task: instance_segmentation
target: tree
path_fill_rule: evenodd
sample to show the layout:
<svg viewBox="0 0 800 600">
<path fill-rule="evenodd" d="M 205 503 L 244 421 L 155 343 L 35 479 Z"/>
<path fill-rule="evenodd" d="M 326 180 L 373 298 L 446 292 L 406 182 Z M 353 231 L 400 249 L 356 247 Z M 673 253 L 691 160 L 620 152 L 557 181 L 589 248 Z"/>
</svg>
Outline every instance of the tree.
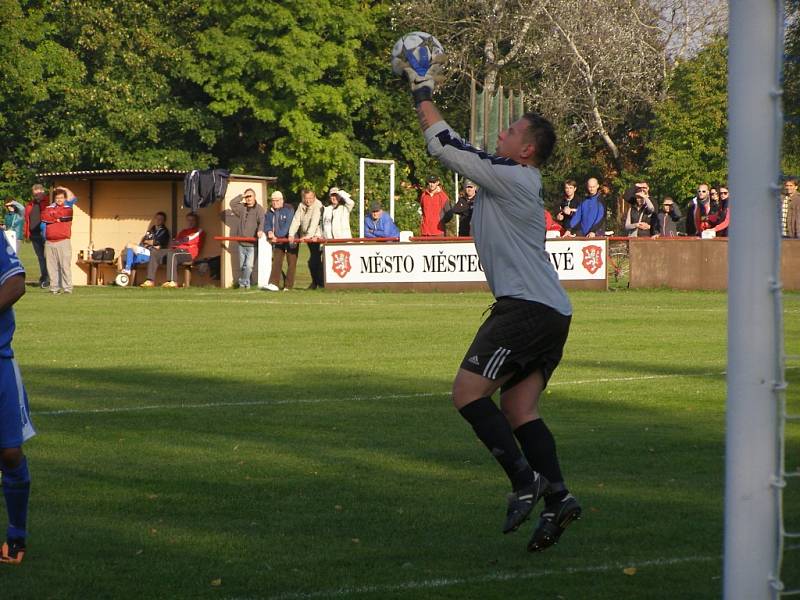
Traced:
<svg viewBox="0 0 800 600">
<path fill-rule="evenodd" d="M 354 0 L 318 1 L 204 0 L 201 4 L 201 34 L 197 39 L 196 54 L 188 72 L 190 77 L 210 99 L 209 109 L 222 120 L 226 136 L 216 148 L 218 154 L 226 157 L 227 167 L 248 172 L 263 172 L 269 168 L 296 186 L 326 186 L 342 173 L 356 171 L 356 161 L 353 117 L 368 99 L 369 92 L 360 57 L 362 40 L 373 34 L 375 27 L 369 5 Z"/>
<path fill-rule="evenodd" d="M 18 0 L 0 0 L 0 133 L 3 143 L 0 147 L 0 167 L 2 171 L 2 182 L 0 188 L 4 194 L 23 192 L 22 184 L 30 179 L 34 170 L 30 155 L 42 117 L 38 108 L 62 87 L 74 85 L 84 75 L 82 66 L 72 53 L 48 37 L 48 27 L 42 10 L 26 11 Z"/>
<path fill-rule="evenodd" d="M 690 197 L 699 182 L 725 182 L 727 178 L 727 40 L 719 39 L 708 46 L 693 58 L 676 67 L 670 82 L 669 99 L 656 107 L 654 124 L 649 145 L 649 173 L 658 184 L 659 192 L 672 195 L 677 199 Z"/>
<path fill-rule="evenodd" d="M 159 0 L 146 2 L 138 0 L 56 0 L 49 3 L 43 15 L 48 37 L 64 48 L 79 65 L 79 76 L 67 80 L 51 75 L 48 79 L 51 89 L 49 96 L 36 106 L 38 117 L 32 124 L 30 161 L 41 169 L 108 168 L 189 168 L 209 165 L 215 161 L 210 151 L 220 134 L 220 123 L 205 106 L 205 98 L 193 94 L 182 71 L 190 55 L 183 42 L 191 36 L 183 27 L 192 27 L 193 3 L 189 0 Z"/>
</svg>

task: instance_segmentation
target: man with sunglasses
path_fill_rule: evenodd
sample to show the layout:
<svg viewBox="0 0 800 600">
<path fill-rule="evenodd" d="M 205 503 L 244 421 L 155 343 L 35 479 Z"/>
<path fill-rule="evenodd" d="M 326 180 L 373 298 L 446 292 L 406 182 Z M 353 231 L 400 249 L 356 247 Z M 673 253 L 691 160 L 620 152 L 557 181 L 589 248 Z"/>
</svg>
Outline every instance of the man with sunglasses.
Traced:
<svg viewBox="0 0 800 600">
<path fill-rule="evenodd" d="M 729 205 L 730 199 L 728 187 L 725 185 L 719 185 L 719 223 L 713 227 L 713 229 L 718 237 L 727 237 L 730 217 Z"/>
<path fill-rule="evenodd" d="M 686 226 L 686 232 L 687 236 L 699 236 L 701 233 L 697 224 L 698 214 L 698 206 L 704 203 L 710 204 L 710 192 L 708 184 L 702 182 L 697 189 L 696 196 L 690 200 L 687 211 Z"/>
</svg>

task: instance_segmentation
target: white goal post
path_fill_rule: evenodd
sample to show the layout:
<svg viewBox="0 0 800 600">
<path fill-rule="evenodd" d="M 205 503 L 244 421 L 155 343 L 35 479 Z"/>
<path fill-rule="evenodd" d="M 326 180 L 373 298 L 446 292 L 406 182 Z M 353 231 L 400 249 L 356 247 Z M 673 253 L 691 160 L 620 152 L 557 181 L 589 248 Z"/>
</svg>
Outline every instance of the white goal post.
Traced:
<svg viewBox="0 0 800 600">
<path fill-rule="evenodd" d="M 728 107 L 729 180 L 732 199 L 728 251 L 728 350 L 726 439 L 726 472 L 724 542 L 724 600 L 769 600 L 781 597 L 780 564 L 781 531 L 779 486 L 784 485 L 780 457 L 778 396 L 782 383 L 782 348 L 780 280 L 780 236 L 778 195 L 780 187 L 780 152 L 782 127 L 781 92 L 783 1 L 730 0 Z"/>
<path fill-rule="evenodd" d="M 373 159 L 363 157 L 359 159 L 359 237 L 364 238 L 365 200 L 365 170 L 367 164 L 389 165 L 389 213 L 392 219 L 395 219 L 395 160 Z"/>
</svg>

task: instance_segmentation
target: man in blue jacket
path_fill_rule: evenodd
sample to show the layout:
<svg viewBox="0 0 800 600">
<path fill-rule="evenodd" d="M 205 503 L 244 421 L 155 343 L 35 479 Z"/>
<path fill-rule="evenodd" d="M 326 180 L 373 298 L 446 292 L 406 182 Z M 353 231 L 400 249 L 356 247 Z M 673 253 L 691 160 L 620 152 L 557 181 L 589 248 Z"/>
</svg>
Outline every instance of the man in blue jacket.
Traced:
<svg viewBox="0 0 800 600">
<path fill-rule="evenodd" d="M 365 219 L 364 224 L 365 238 L 399 238 L 399 229 L 393 221 L 391 217 L 383 211 L 382 206 L 380 202 L 373 202 L 370 206 L 369 210 L 370 214 Z"/>
<path fill-rule="evenodd" d="M 269 282 L 263 289 L 270 291 L 279 291 L 279 284 L 285 257 L 287 262 L 287 270 L 284 282 L 284 291 L 292 290 L 294 283 L 298 253 L 298 244 L 276 243 L 276 239 L 287 237 L 294 214 L 294 208 L 289 204 L 285 204 L 283 194 L 279 191 L 274 191 L 270 198 L 271 205 L 265 216 L 264 223 L 264 231 L 269 241 L 273 244 L 272 265 Z"/>
<path fill-rule="evenodd" d="M 569 223 L 569 231 L 565 233 L 565 237 L 576 236 L 593 237 L 604 235 L 605 229 L 606 206 L 599 191 L 599 181 L 595 178 L 590 178 L 587 182 L 587 190 L 588 194 L 584 201 L 578 206 Z"/>
</svg>

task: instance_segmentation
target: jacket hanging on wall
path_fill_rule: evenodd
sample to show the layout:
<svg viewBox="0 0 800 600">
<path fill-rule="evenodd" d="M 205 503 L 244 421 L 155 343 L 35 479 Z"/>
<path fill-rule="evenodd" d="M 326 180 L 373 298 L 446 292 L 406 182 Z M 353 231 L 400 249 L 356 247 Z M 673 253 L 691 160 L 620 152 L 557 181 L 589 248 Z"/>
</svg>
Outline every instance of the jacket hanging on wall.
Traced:
<svg viewBox="0 0 800 600">
<path fill-rule="evenodd" d="M 210 205 L 225 196 L 230 172 L 225 169 L 210 169 L 206 170 L 191 170 L 184 178 L 184 206 L 194 211 Z"/>
</svg>

